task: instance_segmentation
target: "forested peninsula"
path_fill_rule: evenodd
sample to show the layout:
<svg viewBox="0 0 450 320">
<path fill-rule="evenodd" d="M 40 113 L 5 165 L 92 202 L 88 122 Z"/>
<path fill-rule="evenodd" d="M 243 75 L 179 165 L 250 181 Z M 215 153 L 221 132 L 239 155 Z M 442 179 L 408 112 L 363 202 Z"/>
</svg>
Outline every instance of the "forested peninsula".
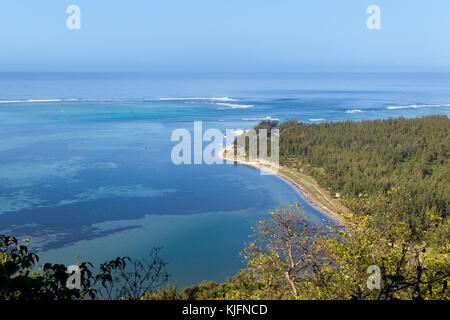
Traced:
<svg viewBox="0 0 450 320">
<path fill-rule="evenodd" d="M 301 204 L 288 204 L 270 211 L 266 219 L 254 223 L 248 243 L 242 244 L 243 269 L 222 283 L 207 281 L 181 289 L 169 279 L 165 270 L 166 262 L 159 256 L 159 249 L 154 249 L 146 262 L 123 257 L 101 264 L 100 273 L 93 275 L 91 264 L 82 262 L 78 265 L 84 276 L 80 291 L 66 287 L 67 276 L 64 266 L 50 263 L 37 268 L 38 256 L 27 250 L 28 240 L 22 245 L 15 237 L 1 236 L 0 241 L 0 299 L 88 299 L 92 298 L 169 299 L 354 299 L 372 300 L 407 299 L 447 300 L 450 296 L 448 285 L 450 277 L 450 226 L 448 217 L 450 196 L 449 136 L 450 120 L 445 115 L 411 119 L 402 118 L 359 122 L 349 121 L 309 124 L 291 120 L 280 124 L 276 121 L 266 120 L 257 125 L 255 130 L 278 128 L 280 139 L 280 161 L 282 173 L 300 183 L 315 182 L 336 205 L 333 209 L 346 208 L 339 213 L 344 225 L 327 224 L 319 225 L 310 223 L 305 217 Z M 119 278 L 127 280 L 120 283 L 114 283 Z"/>
</svg>

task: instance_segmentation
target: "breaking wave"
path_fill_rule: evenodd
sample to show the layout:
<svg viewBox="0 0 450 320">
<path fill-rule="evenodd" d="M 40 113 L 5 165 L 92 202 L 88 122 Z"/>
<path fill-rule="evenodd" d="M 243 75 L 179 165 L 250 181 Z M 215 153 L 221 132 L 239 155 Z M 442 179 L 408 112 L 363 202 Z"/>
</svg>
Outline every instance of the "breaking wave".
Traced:
<svg viewBox="0 0 450 320">
<path fill-rule="evenodd" d="M 15 103 L 39 103 L 62 102 L 119 102 L 128 102 L 151 101 L 202 101 L 217 102 L 217 101 L 225 103 L 226 102 L 233 102 L 238 100 L 228 97 L 186 97 L 182 98 L 108 98 L 82 98 L 60 99 L 38 99 L 16 100 L 0 100 L 0 104 Z"/>
<path fill-rule="evenodd" d="M 433 108 L 446 107 L 450 107 L 450 104 L 445 104 L 441 105 L 437 104 L 438 105 L 432 105 L 423 104 L 419 105 L 413 105 L 395 106 L 389 106 L 386 108 L 390 110 L 403 109 L 410 109 L 427 108 Z"/>
<path fill-rule="evenodd" d="M 346 113 L 351 114 L 357 113 L 361 113 L 363 111 L 359 109 L 349 109 L 351 110 L 346 110 Z"/>
<path fill-rule="evenodd" d="M 313 118 L 309 119 L 309 121 L 314 122 L 326 121 L 325 120 L 327 119 L 321 118 Z"/>
<path fill-rule="evenodd" d="M 238 104 L 224 103 L 216 103 L 216 105 L 228 107 L 232 109 L 236 109 L 251 108 L 255 106 L 253 105 L 242 105 Z M 218 108 L 218 110 L 222 110 L 227 109 L 229 108 Z"/>
</svg>

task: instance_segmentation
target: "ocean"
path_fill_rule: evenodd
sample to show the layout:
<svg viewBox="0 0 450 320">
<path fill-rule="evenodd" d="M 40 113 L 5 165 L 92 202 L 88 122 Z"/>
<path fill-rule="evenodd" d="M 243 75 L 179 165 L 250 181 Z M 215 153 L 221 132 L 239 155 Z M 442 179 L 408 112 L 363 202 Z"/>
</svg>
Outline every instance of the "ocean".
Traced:
<svg viewBox="0 0 450 320">
<path fill-rule="evenodd" d="M 394 117 L 417 117 L 435 114 L 450 115 L 450 73 L 270 73 L 266 74 L 118 73 L 0 73 L 0 234 L 14 235 L 19 238 L 31 237 L 31 247 L 40 254 L 41 263 L 48 261 L 71 265 L 77 256 L 96 265 L 115 256 L 145 257 L 152 247 L 163 247 L 161 255 L 167 261 L 171 281 L 183 286 L 206 280 L 223 281 L 244 266 L 239 253 L 249 239 L 252 224 L 267 217 L 269 211 L 283 205 L 301 202 L 310 221 L 320 224 L 327 217 L 294 188 L 276 176 L 261 175 L 259 170 L 241 165 L 174 165 L 171 160 L 171 151 L 176 142 L 171 141 L 172 131 L 182 128 L 192 131 L 194 121 L 202 121 L 204 129 L 248 129 L 265 119 L 296 119 L 308 123 L 329 121 L 379 119 Z"/>
</svg>

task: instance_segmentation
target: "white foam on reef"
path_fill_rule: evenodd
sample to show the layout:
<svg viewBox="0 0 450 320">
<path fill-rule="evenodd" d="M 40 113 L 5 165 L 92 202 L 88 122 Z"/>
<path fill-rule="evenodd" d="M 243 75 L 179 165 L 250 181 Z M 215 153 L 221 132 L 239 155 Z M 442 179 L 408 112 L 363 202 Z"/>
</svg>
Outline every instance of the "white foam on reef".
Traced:
<svg viewBox="0 0 450 320">
<path fill-rule="evenodd" d="M 29 99 L 31 100 L 27 100 L 27 102 L 60 102 L 64 100 L 58 99 L 41 99 L 43 100 L 37 99 L 38 100 L 34 99 Z"/>
<path fill-rule="evenodd" d="M 50 102 L 57 102 L 72 101 L 76 101 L 79 99 L 31 99 L 27 100 L 4 100 L 0 101 L 0 103 L 4 104 L 9 103 L 31 103 Z"/>
<path fill-rule="evenodd" d="M 27 101 L 17 100 L 6 100 L 4 101 L 0 101 L 0 103 L 6 104 L 7 103 L 22 103 Z"/>
<path fill-rule="evenodd" d="M 350 110 L 346 110 L 346 113 L 352 114 L 356 113 L 360 113 L 363 111 L 359 109 L 352 109 Z"/>
<path fill-rule="evenodd" d="M 182 101 L 197 100 L 216 101 L 236 101 L 235 99 L 227 97 L 187 97 L 183 98 L 160 98 L 156 100 L 165 101 Z"/>
<path fill-rule="evenodd" d="M 150 101 L 194 101 L 225 102 L 233 102 L 238 100 L 232 98 L 226 97 L 184 97 L 182 98 L 148 98 L 150 99 L 142 98 L 111 98 L 107 99 L 107 98 L 102 99 L 102 98 L 95 99 L 89 98 L 77 99 L 73 98 L 69 99 L 39 99 L 17 100 L 0 100 L 0 103 L 28 103 L 51 102 L 71 102 L 75 101 L 88 102 L 127 102 Z"/>
<path fill-rule="evenodd" d="M 266 120 L 279 121 L 279 119 L 277 118 L 273 118 L 269 116 L 270 117 L 259 117 L 245 118 L 241 118 L 242 121 L 261 121 Z"/>
<path fill-rule="evenodd" d="M 403 109 L 410 109 L 427 108 L 432 108 L 445 107 L 449 107 L 450 105 L 450 104 L 436 105 L 431 105 L 424 104 L 420 105 L 413 105 L 395 106 L 389 106 L 386 108 L 390 110 Z"/>
<path fill-rule="evenodd" d="M 238 104 L 224 103 L 216 103 L 216 105 L 224 106 L 234 109 L 251 108 L 255 106 L 253 105 L 242 105 Z M 227 109 L 229 108 L 218 108 L 220 110 Z"/>
</svg>

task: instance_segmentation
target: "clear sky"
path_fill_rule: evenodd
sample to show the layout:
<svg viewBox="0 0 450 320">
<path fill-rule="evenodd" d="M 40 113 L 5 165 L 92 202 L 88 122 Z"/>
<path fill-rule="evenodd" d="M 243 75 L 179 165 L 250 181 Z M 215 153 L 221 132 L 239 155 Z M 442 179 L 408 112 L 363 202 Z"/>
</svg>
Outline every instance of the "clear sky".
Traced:
<svg viewBox="0 0 450 320">
<path fill-rule="evenodd" d="M 324 71 L 450 71 L 450 0 L 444 0 L 240 0 L 13 0 L 0 0 L 0 71 L 140 71 L 155 72 L 174 71 L 193 72 Z M 366 27 L 367 7 L 373 4 L 381 8 L 381 30 L 370 30 Z M 81 30 L 67 30 L 67 7 L 73 4 L 81 7 Z"/>
</svg>

